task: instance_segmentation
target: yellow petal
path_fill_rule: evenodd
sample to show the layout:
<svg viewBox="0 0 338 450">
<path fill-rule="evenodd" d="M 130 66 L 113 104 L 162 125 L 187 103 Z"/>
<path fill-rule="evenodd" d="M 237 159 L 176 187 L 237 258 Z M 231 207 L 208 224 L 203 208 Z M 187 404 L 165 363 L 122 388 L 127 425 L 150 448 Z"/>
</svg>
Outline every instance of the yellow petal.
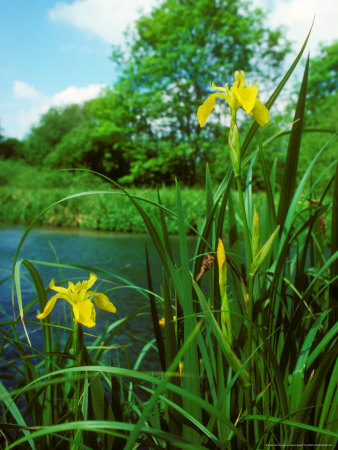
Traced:
<svg viewBox="0 0 338 450">
<path fill-rule="evenodd" d="M 256 101 L 255 105 L 251 113 L 252 114 L 254 118 L 260 126 L 263 126 L 269 122 L 269 112 L 268 110 L 262 102 L 257 98 Z"/>
<path fill-rule="evenodd" d="M 94 306 L 90 300 L 84 300 L 86 301 L 79 302 L 75 304 L 73 304 L 73 309 L 75 320 L 80 323 L 87 327 L 91 328 L 91 327 L 95 326 L 95 322 L 96 314 Z"/>
<path fill-rule="evenodd" d="M 216 86 L 214 82 L 213 81 L 210 85 L 210 86 L 212 89 L 228 93 L 229 89 L 228 88 L 228 84 L 224 87 L 220 87 Z"/>
<path fill-rule="evenodd" d="M 75 286 L 73 285 L 75 287 L 72 287 L 72 291 L 73 290 L 77 292 L 81 290 L 82 288 L 82 282 L 77 282 Z M 74 283 L 69 282 L 69 286 L 70 285 Z"/>
<path fill-rule="evenodd" d="M 233 86 L 237 88 L 244 88 L 245 84 L 245 75 L 244 71 L 241 70 L 241 72 L 236 71 L 235 74 L 235 81 Z"/>
<path fill-rule="evenodd" d="M 86 300 L 89 300 L 89 295 L 88 297 L 87 290 L 85 289 L 81 289 L 77 291 L 72 295 L 71 301 L 72 299 L 72 304 L 73 302 L 75 303 L 82 302 Z"/>
<path fill-rule="evenodd" d="M 86 291 L 91 288 L 97 279 L 97 277 L 94 273 L 90 273 L 90 275 L 89 280 L 85 280 L 80 283 L 79 281 L 75 287 L 76 289 L 78 285 L 79 285 L 81 289 Z"/>
<path fill-rule="evenodd" d="M 197 114 L 197 118 L 199 123 L 201 127 L 203 127 L 207 119 L 214 108 L 215 104 L 215 101 L 216 97 L 222 97 L 226 99 L 228 102 L 228 96 L 225 94 L 220 94 L 216 93 L 210 95 L 198 109 Z"/>
<path fill-rule="evenodd" d="M 60 296 L 56 294 L 47 302 L 43 312 L 39 314 L 36 316 L 38 319 L 42 319 L 49 315 L 53 308 L 55 304 L 57 299 L 61 297 Z"/>
<path fill-rule="evenodd" d="M 88 285 L 87 289 L 90 289 L 96 281 L 97 280 L 97 276 L 93 273 L 90 273 L 90 277 L 88 281 Z"/>
<path fill-rule="evenodd" d="M 252 113 L 252 111 L 254 108 L 257 99 L 258 89 L 256 83 L 255 85 L 246 87 L 247 88 L 232 88 L 232 92 L 235 94 L 236 98 L 240 105 L 245 111 L 248 114 Z"/>
<path fill-rule="evenodd" d="M 53 290 L 57 292 L 60 292 L 67 293 L 68 291 L 69 290 L 63 287 L 57 286 L 55 286 L 55 281 L 56 280 L 52 279 L 49 285 L 49 287 L 52 291 Z"/>
<path fill-rule="evenodd" d="M 217 95 L 218 94 L 212 94 L 207 98 L 201 106 L 199 106 L 197 113 L 197 118 L 199 123 L 201 127 L 203 127 L 208 117 L 212 111 L 215 105 L 215 99 Z"/>
<path fill-rule="evenodd" d="M 88 294 L 93 295 L 94 301 L 97 307 L 103 310 L 114 313 L 116 312 L 116 308 L 115 307 L 110 301 L 106 295 L 101 293 L 89 293 L 88 291 Z"/>
</svg>

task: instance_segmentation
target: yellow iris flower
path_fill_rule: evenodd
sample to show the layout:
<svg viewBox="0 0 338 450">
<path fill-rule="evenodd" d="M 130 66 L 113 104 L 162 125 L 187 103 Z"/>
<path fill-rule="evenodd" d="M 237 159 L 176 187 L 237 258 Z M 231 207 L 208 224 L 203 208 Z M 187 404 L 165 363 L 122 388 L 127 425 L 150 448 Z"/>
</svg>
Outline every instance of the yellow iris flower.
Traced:
<svg viewBox="0 0 338 450">
<path fill-rule="evenodd" d="M 243 71 L 240 72 L 236 71 L 235 76 L 235 81 L 231 88 L 228 87 L 228 83 L 223 87 L 217 87 L 214 82 L 210 85 L 212 89 L 222 92 L 223 93 L 215 93 L 210 95 L 198 109 L 197 116 L 200 126 L 203 127 L 207 119 L 214 108 L 216 99 L 218 97 L 223 97 L 229 104 L 234 118 L 237 110 L 237 109 L 242 108 L 247 114 L 251 114 L 260 126 L 264 126 L 269 120 L 269 111 L 261 101 L 257 98 L 258 92 L 258 88 L 256 83 L 250 87 L 248 83 L 245 87 L 245 75 Z"/>
<path fill-rule="evenodd" d="M 95 303 L 98 308 L 110 312 L 115 313 L 116 309 L 105 294 L 89 291 L 97 279 L 95 274 L 91 273 L 89 279 L 79 282 L 75 286 L 72 282 L 68 282 L 68 288 L 57 286 L 56 287 L 54 279 L 51 280 L 49 288 L 57 292 L 47 303 L 44 309 L 44 311 L 36 316 L 38 319 L 42 319 L 49 315 L 53 308 L 58 298 L 68 301 L 72 306 L 75 320 L 85 326 L 90 328 L 95 326 L 96 311 L 92 302 L 89 297 L 93 297 Z"/>
</svg>

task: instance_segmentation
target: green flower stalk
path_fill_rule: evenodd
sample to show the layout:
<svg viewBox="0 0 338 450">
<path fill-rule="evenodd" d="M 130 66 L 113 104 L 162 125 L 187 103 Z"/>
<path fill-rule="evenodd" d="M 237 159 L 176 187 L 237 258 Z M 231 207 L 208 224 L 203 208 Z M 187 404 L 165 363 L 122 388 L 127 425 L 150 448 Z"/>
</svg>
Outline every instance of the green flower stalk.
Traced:
<svg viewBox="0 0 338 450">
<path fill-rule="evenodd" d="M 258 253 L 260 249 L 260 221 L 258 213 L 255 206 L 254 207 L 253 219 L 252 228 L 252 249 L 253 259 L 256 259 L 255 258 Z"/>
</svg>

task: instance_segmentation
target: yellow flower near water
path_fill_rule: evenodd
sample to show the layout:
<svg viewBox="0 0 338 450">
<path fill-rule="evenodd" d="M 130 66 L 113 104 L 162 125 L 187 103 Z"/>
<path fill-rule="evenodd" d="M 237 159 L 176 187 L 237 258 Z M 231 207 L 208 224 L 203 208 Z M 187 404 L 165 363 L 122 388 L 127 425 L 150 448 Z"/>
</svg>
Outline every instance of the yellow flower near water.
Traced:
<svg viewBox="0 0 338 450">
<path fill-rule="evenodd" d="M 219 93 L 215 93 L 210 95 L 198 109 L 197 116 L 200 126 L 203 127 L 207 119 L 214 108 L 216 99 L 218 97 L 224 98 L 229 103 L 231 111 L 235 118 L 236 111 L 241 107 L 247 114 L 251 114 L 260 126 L 264 126 L 269 120 L 269 111 L 265 106 L 258 98 L 258 88 L 256 83 L 250 87 L 248 83 L 245 87 L 245 75 L 243 71 L 240 72 L 236 71 L 235 76 L 235 81 L 231 88 L 228 87 L 228 83 L 223 87 L 217 87 L 214 82 L 211 84 L 211 88 L 221 92 Z"/>
<path fill-rule="evenodd" d="M 90 328 L 95 326 L 96 311 L 90 297 L 93 297 L 95 303 L 98 308 L 110 312 L 115 313 L 116 309 L 105 294 L 89 291 L 97 279 L 95 274 L 91 273 L 89 279 L 79 282 L 75 286 L 72 282 L 68 282 L 68 288 L 61 287 L 55 285 L 54 279 L 51 280 L 49 288 L 57 292 L 47 303 L 43 312 L 37 315 L 37 319 L 42 319 L 49 315 L 55 304 L 57 299 L 63 299 L 69 302 L 72 306 L 75 320 L 85 326 Z"/>
</svg>

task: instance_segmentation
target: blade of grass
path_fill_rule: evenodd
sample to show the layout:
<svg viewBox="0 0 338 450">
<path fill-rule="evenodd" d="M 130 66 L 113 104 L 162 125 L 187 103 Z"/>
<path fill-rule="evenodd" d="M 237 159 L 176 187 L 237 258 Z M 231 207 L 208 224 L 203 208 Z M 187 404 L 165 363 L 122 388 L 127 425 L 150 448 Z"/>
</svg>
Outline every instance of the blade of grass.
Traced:
<svg viewBox="0 0 338 450">
<path fill-rule="evenodd" d="M 174 320 L 169 286 L 165 274 L 163 274 L 163 287 L 164 309 L 164 315 L 165 323 L 164 327 L 165 341 L 165 345 L 166 367 L 169 367 L 176 357 L 178 351 Z M 169 431 L 174 434 L 178 435 L 182 435 L 182 423 L 180 415 L 176 411 L 175 409 L 168 407 L 167 412 L 167 418 L 169 426 Z M 180 406 L 182 405 L 182 400 L 180 396 L 170 390 L 166 390 L 166 394 L 169 400 Z M 175 376 L 170 378 L 170 382 L 179 386 L 181 385 L 181 378 Z"/>
<path fill-rule="evenodd" d="M 338 162 L 337 160 L 334 188 L 333 190 L 332 207 L 331 237 L 331 246 L 330 251 L 332 255 L 338 251 Z M 329 292 L 329 305 L 332 311 L 332 313 L 329 318 L 330 326 L 338 322 L 338 310 L 337 306 L 338 290 L 338 279 L 335 282 L 331 284 Z M 330 267 L 330 278 L 333 279 L 338 276 L 338 259 Z"/>
<path fill-rule="evenodd" d="M 302 82 L 295 113 L 294 121 L 291 132 L 284 170 L 283 178 L 281 187 L 281 191 L 277 216 L 277 221 L 281 226 L 282 229 L 292 200 L 295 189 L 300 147 L 304 119 L 306 96 L 308 75 L 309 63 L 309 58 L 308 56 L 305 68 Z"/>
<path fill-rule="evenodd" d="M 192 279 L 189 264 L 188 249 L 186 237 L 186 233 L 183 207 L 178 182 L 176 185 L 179 240 L 181 267 L 181 279 L 182 293 L 178 296 L 184 315 L 184 342 L 188 341 L 193 334 L 196 327 L 194 312 L 192 290 Z M 188 376 L 183 377 L 183 385 L 184 389 L 200 397 L 199 372 L 197 342 L 195 339 L 191 343 L 190 350 L 184 356 L 184 371 Z M 192 403 L 189 398 L 183 398 L 183 406 L 186 411 L 192 415 L 199 421 L 201 421 L 201 409 Z M 189 427 L 183 426 L 183 437 L 194 442 L 199 442 L 199 436 Z"/>
<path fill-rule="evenodd" d="M 151 270 L 147 245 L 145 245 L 146 269 L 148 286 L 150 307 L 151 313 L 154 332 L 160 360 L 161 365 L 163 372 L 166 369 L 165 350 L 161 331 L 155 299 L 153 292 L 154 291 L 151 273 Z"/>
<path fill-rule="evenodd" d="M 295 368 L 290 378 L 289 392 L 289 396 L 291 400 L 290 405 L 290 410 L 293 411 L 297 410 L 299 404 L 303 393 L 304 387 L 304 383 L 305 369 L 307 364 L 307 360 L 314 340 L 321 324 L 326 317 L 329 311 L 325 311 L 316 321 L 311 328 L 306 337 L 303 344 L 299 354 Z"/>
<path fill-rule="evenodd" d="M 164 391 L 169 380 L 171 376 L 172 371 L 178 366 L 179 362 L 186 352 L 191 349 L 191 346 L 196 338 L 196 335 L 199 331 L 202 322 L 199 322 L 196 326 L 192 333 L 188 336 L 183 345 L 179 351 L 158 385 L 153 395 L 145 407 L 140 418 L 139 419 L 129 437 L 124 450 L 131 450 L 133 447 L 142 428 L 144 423 L 151 411 L 156 401 L 160 394 Z M 190 414 L 196 419 L 197 419 L 196 409 L 197 405 L 192 402 L 188 396 L 189 404 L 193 404 L 195 407 L 195 411 L 186 411 Z M 187 403 L 183 397 L 183 406 L 184 410 L 187 410 Z M 196 438 L 197 437 L 193 436 L 193 441 L 190 438 L 190 442 L 195 442 L 194 445 L 198 445 L 197 441 L 196 443 Z M 194 395 L 190 390 L 187 392 L 191 392 Z"/>
<path fill-rule="evenodd" d="M 16 422 L 20 427 L 24 435 L 28 438 L 27 440 L 31 448 L 34 450 L 36 449 L 36 447 L 33 439 L 29 438 L 30 433 L 27 429 L 27 424 L 24 419 L 19 409 L 16 404 L 12 399 L 10 394 L 1 381 L 0 382 L 0 395 L 2 399 L 8 410 L 13 417 Z"/>
</svg>

